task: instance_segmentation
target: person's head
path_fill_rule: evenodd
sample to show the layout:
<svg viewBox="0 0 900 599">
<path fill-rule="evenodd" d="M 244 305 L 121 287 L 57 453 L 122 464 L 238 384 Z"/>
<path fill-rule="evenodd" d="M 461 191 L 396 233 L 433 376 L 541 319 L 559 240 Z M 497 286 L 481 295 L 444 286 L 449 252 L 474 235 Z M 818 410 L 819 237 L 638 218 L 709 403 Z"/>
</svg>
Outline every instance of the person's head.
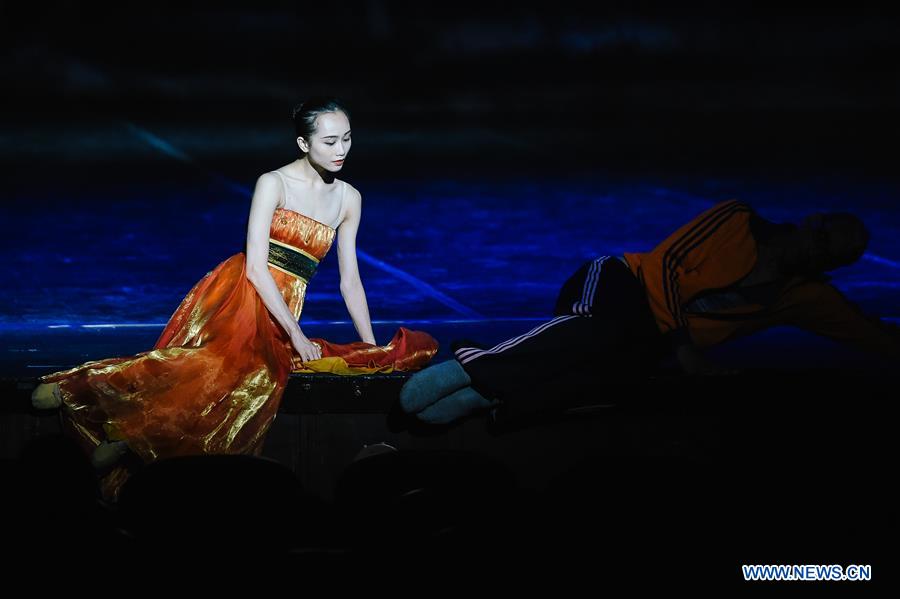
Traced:
<svg viewBox="0 0 900 599">
<path fill-rule="evenodd" d="M 863 222 L 857 217 L 848 213 L 817 213 L 806 216 L 798 228 L 787 237 L 781 261 L 782 270 L 791 274 L 821 273 L 852 264 L 862 257 L 869 242 L 869 233 Z"/>
<path fill-rule="evenodd" d="M 302 153 L 313 164 L 332 172 L 340 171 L 351 146 L 350 117 L 349 112 L 338 99 L 327 97 L 314 97 L 308 99 L 295 107 L 292 114 L 296 135 L 296 142 Z"/>
</svg>

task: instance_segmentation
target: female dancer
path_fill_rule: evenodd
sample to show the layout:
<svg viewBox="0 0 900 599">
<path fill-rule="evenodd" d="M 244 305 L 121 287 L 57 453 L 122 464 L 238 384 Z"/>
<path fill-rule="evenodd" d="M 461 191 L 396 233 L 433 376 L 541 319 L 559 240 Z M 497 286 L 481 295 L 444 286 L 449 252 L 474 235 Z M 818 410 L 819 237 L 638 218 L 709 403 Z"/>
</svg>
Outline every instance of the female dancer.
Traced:
<svg viewBox="0 0 900 599">
<path fill-rule="evenodd" d="M 250 208 L 246 252 L 229 257 L 195 285 L 172 316 L 153 349 L 133 356 L 105 359 L 44 376 L 31 399 L 36 408 L 62 407 L 64 427 L 91 453 L 95 467 L 108 472 L 100 485 L 105 497 L 113 500 L 129 472 L 119 461 L 130 449 L 145 462 L 177 455 L 232 453 L 259 455 L 266 432 L 273 421 L 291 371 L 350 374 L 420 369 L 437 353 L 437 342 L 427 333 L 400 328 L 387 346 L 376 346 L 357 263 L 355 244 L 361 213 L 361 195 L 355 188 L 336 178 L 351 147 L 349 112 L 335 99 L 313 98 L 294 109 L 293 117 L 301 158 L 258 178 Z M 308 282 L 337 236 L 341 292 L 361 341 L 343 345 L 306 337 L 298 324 Z"/>
</svg>

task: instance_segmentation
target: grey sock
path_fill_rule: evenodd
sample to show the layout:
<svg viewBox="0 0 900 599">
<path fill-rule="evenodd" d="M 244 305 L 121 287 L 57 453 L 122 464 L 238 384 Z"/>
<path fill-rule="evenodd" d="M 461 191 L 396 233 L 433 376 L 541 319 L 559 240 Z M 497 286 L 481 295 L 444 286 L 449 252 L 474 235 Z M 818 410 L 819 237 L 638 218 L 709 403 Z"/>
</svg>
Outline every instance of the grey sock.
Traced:
<svg viewBox="0 0 900 599">
<path fill-rule="evenodd" d="M 417 413 L 444 397 L 470 384 L 471 379 L 457 360 L 453 359 L 434 365 L 412 375 L 406 382 L 400 392 L 400 404 L 405 413 Z"/>
<path fill-rule="evenodd" d="M 479 410 L 488 408 L 495 404 L 481 395 L 471 387 L 465 387 L 443 398 L 416 414 L 419 419 L 432 424 L 446 424 L 469 415 Z"/>
</svg>

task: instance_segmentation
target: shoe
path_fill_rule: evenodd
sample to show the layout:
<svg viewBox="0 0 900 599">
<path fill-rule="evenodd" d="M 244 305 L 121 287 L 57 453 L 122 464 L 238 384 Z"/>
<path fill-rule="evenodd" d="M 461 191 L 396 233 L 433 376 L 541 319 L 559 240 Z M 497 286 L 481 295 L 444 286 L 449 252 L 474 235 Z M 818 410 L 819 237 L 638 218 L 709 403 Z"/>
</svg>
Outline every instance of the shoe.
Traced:
<svg viewBox="0 0 900 599">
<path fill-rule="evenodd" d="M 417 413 L 416 417 L 427 423 L 440 425 L 453 423 L 480 411 L 490 408 L 498 403 L 485 398 L 471 387 L 467 386 L 441 399 L 425 409 Z"/>
<path fill-rule="evenodd" d="M 31 396 L 31 402 L 33 407 L 37 409 L 55 409 L 60 407 L 62 403 L 61 396 L 58 383 L 43 383 L 38 385 L 33 392 Z"/>
<path fill-rule="evenodd" d="M 460 364 L 454 358 L 429 367 L 414 374 L 405 382 L 400 392 L 400 407 L 408 414 L 418 413 L 444 397 L 467 386 L 471 383 L 471 379 Z"/>
<path fill-rule="evenodd" d="M 127 444 L 123 441 L 107 442 L 105 441 L 100 443 L 93 453 L 90 461 L 96 470 L 105 470 L 116 464 L 129 450 Z"/>
</svg>

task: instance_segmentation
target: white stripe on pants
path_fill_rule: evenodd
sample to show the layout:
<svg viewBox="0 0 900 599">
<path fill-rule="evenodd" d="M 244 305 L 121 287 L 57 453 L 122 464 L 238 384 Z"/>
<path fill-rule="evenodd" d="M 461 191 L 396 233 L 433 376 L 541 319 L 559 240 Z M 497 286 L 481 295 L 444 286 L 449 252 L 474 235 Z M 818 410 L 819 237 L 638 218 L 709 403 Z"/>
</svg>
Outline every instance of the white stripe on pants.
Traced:
<svg viewBox="0 0 900 599">
<path fill-rule="evenodd" d="M 556 317 L 549 321 L 544 323 L 524 334 L 505 341 L 488 350 L 482 350 L 475 348 L 462 348 L 456 352 L 456 357 L 461 364 L 465 364 L 474 359 L 484 355 L 493 354 L 498 354 L 510 349 L 556 325 L 580 316 L 575 315 L 565 315 Z"/>
</svg>

